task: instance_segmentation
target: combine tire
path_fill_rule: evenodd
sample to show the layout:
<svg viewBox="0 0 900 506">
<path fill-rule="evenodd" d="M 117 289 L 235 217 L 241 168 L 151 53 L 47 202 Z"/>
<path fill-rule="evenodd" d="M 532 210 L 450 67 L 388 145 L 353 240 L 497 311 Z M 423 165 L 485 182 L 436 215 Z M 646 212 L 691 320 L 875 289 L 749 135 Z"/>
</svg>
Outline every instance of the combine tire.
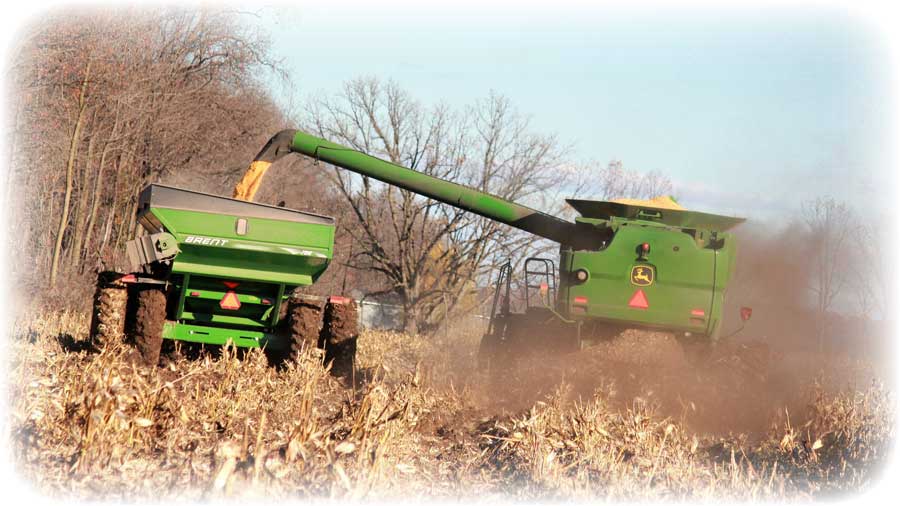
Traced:
<svg viewBox="0 0 900 506">
<path fill-rule="evenodd" d="M 500 350 L 499 349 L 503 344 L 499 336 L 495 334 L 484 334 L 480 343 L 477 358 L 478 366 L 479 370 L 488 371 L 497 366 L 498 355 Z"/>
<path fill-rule="evenodd" d="M 99 273 L 94 298 L 90 334 L 92 343 L 97 346 L 104 346 L 122 342 L 125 328 L 126 311 L 128 296 L 126 285 L 118 281 L 122 274 L 107 271 Z"/>
<path fill-rule="evenodd" d="M 358 317 L 356 308 L 353 300 L 340 297 L 331 297 L 325 307 L 325 313 L 324 324 L 321 335 L 325 350 L 325 363 L 331 363 L 331 371 L 333 375 L 352 382 L 354 371 L 354 364 L 358 333 Z"/>
<path fill-rule="evenodd" d="M 166 294 L 161 288 L 138 286 L 135 293 L 135 311 L 129 334 L 145 363 L 154 366 L 158 364 L 163 339 L 162 335 L 166 312 Z"/>
</svg>

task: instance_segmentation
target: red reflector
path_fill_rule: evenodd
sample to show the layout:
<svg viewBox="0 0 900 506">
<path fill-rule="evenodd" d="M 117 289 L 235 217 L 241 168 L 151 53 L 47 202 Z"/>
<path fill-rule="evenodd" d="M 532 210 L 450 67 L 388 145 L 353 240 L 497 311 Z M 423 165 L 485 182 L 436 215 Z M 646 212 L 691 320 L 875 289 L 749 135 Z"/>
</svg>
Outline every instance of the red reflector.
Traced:
<svg viewBox="0 0 900 506">
<path fill-rule="evenodd" d="M 337 296 L 330 296 L 329 298 L 329 302 L 333 304 L 346 304 L 351 302 L 351 299 L 347 297 Z"/>
<path fill-rule="evenodd" d="M 748 307 L 742 307 L 741 306 L 740 311 L 741 320 L 746 321 L 750 319 L 752 315 L 752 308 Z"/>
<path fill-rule="evenodd" d="M 643 243 L 642 245 L 642 249 L 644 253 L 648 253 L 650 249 L 650 247 L 649 243 Z"/>
<path fill-rule="evenodd" d="M 628 303 L 629 306 L 634 308 L 645 309 L 649 308 L 649 303 L 642 289 L 638 289 L 631 298 Z"/>
<path fill-rule="evenodd" d="M 200 296 L 200 292 L 196 291 L 192 291 L 191 293 L 190 291 L 190 296 L 195 297 L 196 297 Z"/>
<path fill-rule="evenodd" d="M 691 315 L 694 316 L 702 317 L 705 316 L 705 311 L 701 309 L 692 309 L 691 311 Z"/>
<path fill-rule="evenodd" d="M 576 304 L 583 305 L 587 305 L 588 302 L 588 298 L 583 296 L 578 296 L 573 299 L 573 303 Z"/>
<path fill-rule="evenodd" d="M 133 274 L 127 274 L 119 279 L 120 282 L 125 283 L 133 283 L 137 282 L 137 277 Z"/>
<path fill-rule="evenodd" d="M 228 289 L 232 290 L 238 287 L 239 286 L 239 282 L 227 281 L 223 281 L 223 283 Z"/>
<path fill-rule="evenodd" d="M 229 310 L 236 310 L 240 308 L 241 304 L 236 293 L 232 291 L 228 291 L 220 301 L 219 305 L 222 309 Z"/>
</svg>

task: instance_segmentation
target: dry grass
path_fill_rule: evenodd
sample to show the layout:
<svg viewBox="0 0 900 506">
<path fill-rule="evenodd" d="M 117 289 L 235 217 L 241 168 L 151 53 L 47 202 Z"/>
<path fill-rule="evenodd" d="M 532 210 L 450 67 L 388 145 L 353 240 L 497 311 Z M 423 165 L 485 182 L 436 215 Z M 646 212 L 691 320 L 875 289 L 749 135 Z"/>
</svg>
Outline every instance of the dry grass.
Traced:
<svg viewBox="0 0 900 506">
<path fill-rule="evenodd" d="M 345 390 L 320 367 L 315 352 L 284 370 L 271 369 L 261 353 L 250 352 L 239 358 L 233 349 L 191 360 L 179 359 L 154 370 L 131 364 L 127 348 L 93 350 L 85 344 L 88 320 L 83 314 L 60 313 L 20 318 L 15 324 L 8 355 L 11 359 L 10 423 L 17 466 L 22 477 L 47 494 L 66 498 L 169 499 L 318 497 L 347 498 L 444 497 L 539 499 L 561 498 L 622 499 L 792 499 L 863 490 L 876 478 L 893 436 L 893 400 L 877 382 L 863 389 L 826 390 L 813 384 L 807 410 L 780 411 L 765 431 L 721 435 L 692 430 L 688 418 L 668 415 L 651 396 L 633 396 L 625 403 L 613 380 L 599 377 L 590 395 L 576 395 L 568 382 L 544 383 L 529 400 L 518 395 L 511 403 L 505 387 L 487 382 L 473 367 L 478 332 L 440 333 L 433 341 L 387 332 L 364 332 L 359 344 L 360 387 Z"/>
</svg>

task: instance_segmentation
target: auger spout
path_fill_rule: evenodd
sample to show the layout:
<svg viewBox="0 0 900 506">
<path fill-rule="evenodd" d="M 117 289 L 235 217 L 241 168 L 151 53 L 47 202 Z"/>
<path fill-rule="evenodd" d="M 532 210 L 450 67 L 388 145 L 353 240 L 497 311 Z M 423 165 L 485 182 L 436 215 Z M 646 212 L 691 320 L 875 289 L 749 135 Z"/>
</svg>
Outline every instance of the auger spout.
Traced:
<svg viewBox="0 0 900 506">
<path fill-rule="evenodd" d="M 249 169 L 235 189 L 234 198 L 251 201 L 268 167 L 279 158 L 291 152 L 299 153 L 347 170 L 351 171 L 511 226 L 562 244 L 572 245 L 576 242 L 583 243 L 586 235 L 576 233 L 576 224 L 478 190 L 456 183 L 440 179 L 378 158 L 297 130 L 283 130 L 271 138 L 250 165 Z"/>
</svg>

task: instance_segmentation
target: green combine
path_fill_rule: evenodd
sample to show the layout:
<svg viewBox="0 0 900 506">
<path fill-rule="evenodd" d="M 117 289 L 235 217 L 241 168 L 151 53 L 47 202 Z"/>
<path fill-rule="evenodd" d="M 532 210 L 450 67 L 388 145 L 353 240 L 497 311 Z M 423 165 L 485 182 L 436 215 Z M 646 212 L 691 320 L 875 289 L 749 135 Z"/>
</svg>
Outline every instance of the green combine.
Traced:
<svg viewBox="0 0 900 506">
<path fill-rule="evenodd" d="M 290 295 L 295 288 L 313 284 L 326 268 L 333 254 L 334 225 L 332 218 L 250 202 L 273 161 L 296 152 L 512 226 L 559 244 L 559 259 L 531 258 L 524 263 L 525 307 L 516 312 L 511 309 L 511 266 L 505 265 L 498 276 L 488 330 L 482 341 L 482 356 L 490 358 L 520 345 L 529 336 L 541 336 L 542 344 L 555 349 L 577 349 L 589 342 L 607 339 L 630 327 L 663 330 L 690 341 L 713 342 L 720 332 L 725 291 L 734 269 L 735 243 L 729 230 L 744 219 L 683 210 L 673 202 L 566 200 L 581 216 L 570 222 L 480 191 L 414 171 L 299 131 L 285 130 L 274 136 L 252 162 L 230 199 L 157 185 L 150 185 L 142 194 L 137 215 L 147 234 L 138 237 L 127 246 L 135 274 L 102 275 L 98 287 L 95 334 L 102 335 L 106 319 L 111 330 L 125 329 L 151 363 L 158 358 L 159 340 L 168 339 L 292 351 L 316 343 L 337 366 L 352 370 L 356 331 L 353 301 L 332 297 L 327 303 Z M 105 304 L 113 296 L 127 300 L 128 316 L 104 318 Z"/>
</svg>

